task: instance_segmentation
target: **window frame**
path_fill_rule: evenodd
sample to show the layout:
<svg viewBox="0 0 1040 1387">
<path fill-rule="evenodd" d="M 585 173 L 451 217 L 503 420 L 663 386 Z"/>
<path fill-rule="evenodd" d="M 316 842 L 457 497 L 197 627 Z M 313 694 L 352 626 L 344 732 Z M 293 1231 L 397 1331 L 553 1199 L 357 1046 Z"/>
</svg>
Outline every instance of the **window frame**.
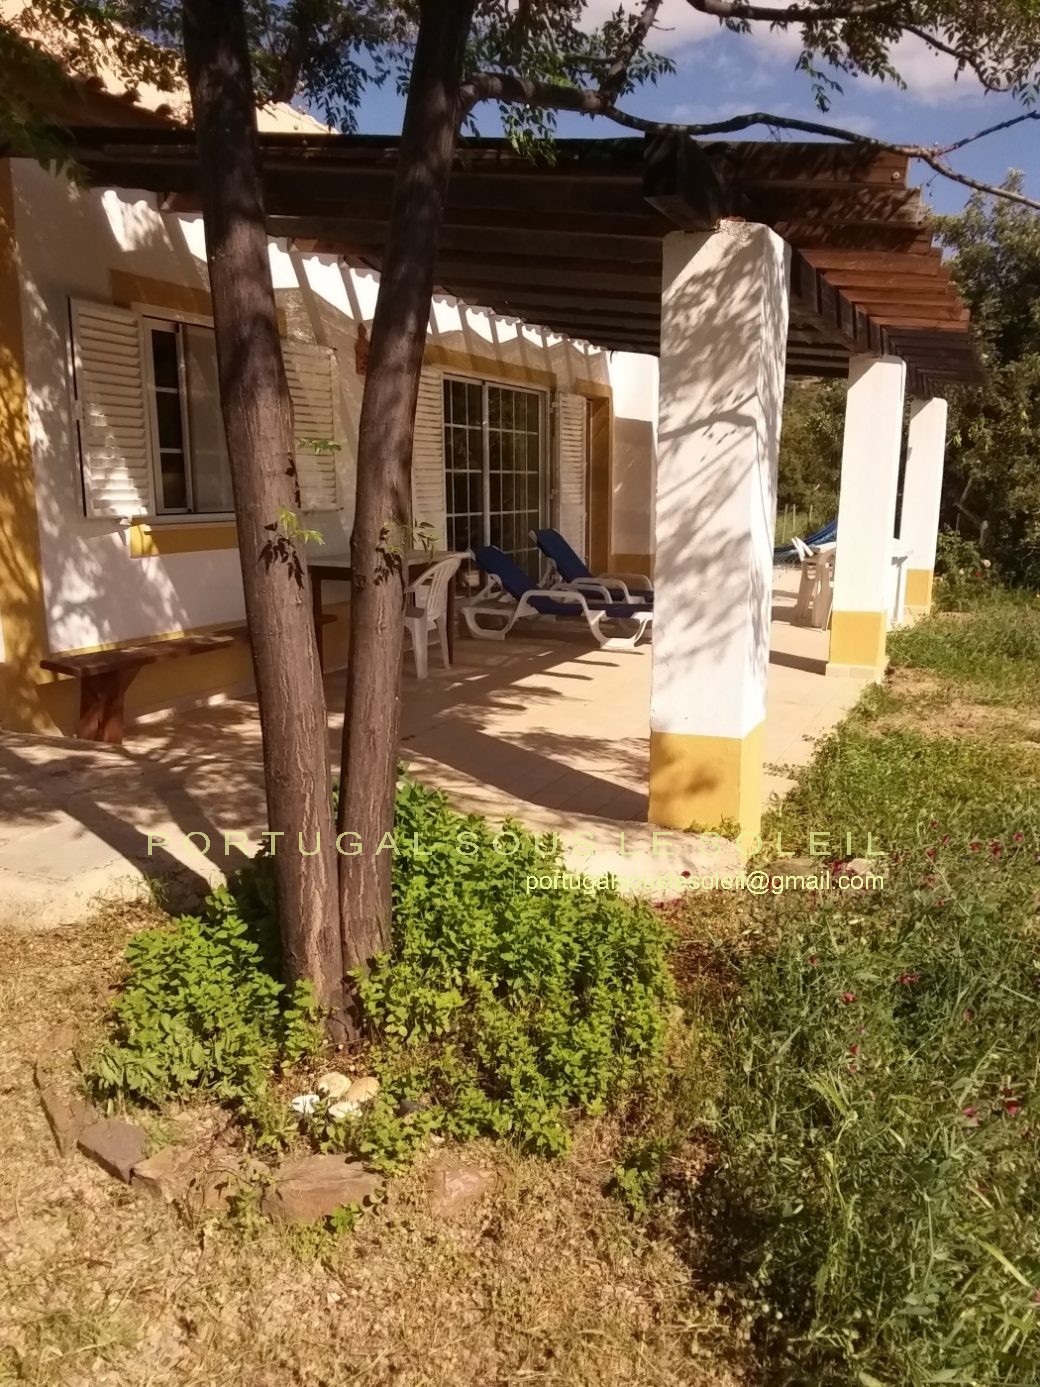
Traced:
<svg viewBox="0 0 1040 1387">
<path fill-rule="evenodd" d="M 489 390 L 496 389 L 534 396 L 538 402 L 538 435 L 540 447 L 538 465 L 533 474 L 538 478 L 538 500 L 537 513 L 539 528 L 547 522 L 552 504 L 552 444 L 550 436 L 551 410 L 551 392 L 540 386 L 517 381 L 506 376 L 474 375 L 445 371 L 442 376 L 442 394 L 452 382 L 467 386 L 479 386 L 481 393 L 481 456 L 482 544 L 490 544 L 491 510 L 491 479 Z M 445 526 L 447 531 L 456 515 L 451 495 L 449 454 L 447 446 L 448 430 L 453 424 L 445 417 L 442 423 L 442 443 L 445 486 Z M 544 563 L 539 555 L 540 570 L 537 576 L 541 579 Z M 500 518 L 507 513 L 501 507 L 495 512 Z M 508 514 L 520 514 L 514 507 Z"/>
<path fill-rule="evenodd" d="M 191 461 L 191 432 L 188 411 L 187 383 L 181 326 L 196 326 L 214 330 L 213 317 L 137 302 L 130 304 L 130 311 L 137 315 L 141 323 L 145 394 L 145 403 L 149 425 L 149 445 L 151 457 L 155 509 L 153 514 L 140 518 L 150 523 L 164 524 L 220 525 L 236 518 L 233 510 L 200 512 L 192 509 L 194 486 Z M 154 403 L 156 390 L 151 343 L 153 325 L 159 329 L 173 332 L 176 337 L 182 433 L 184 444 L 186 493 L 189 500 L 189 509 L 163 509 L 163 492 L 157 414 Z"/>
</svg>

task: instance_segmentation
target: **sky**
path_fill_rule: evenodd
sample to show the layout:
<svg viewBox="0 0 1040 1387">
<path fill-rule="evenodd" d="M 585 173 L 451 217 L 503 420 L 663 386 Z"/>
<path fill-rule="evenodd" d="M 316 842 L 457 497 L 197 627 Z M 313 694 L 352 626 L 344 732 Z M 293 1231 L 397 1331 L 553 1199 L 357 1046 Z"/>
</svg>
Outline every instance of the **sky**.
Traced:
<svg viewBox="0 0 1040 1387">
<path fill-rule="evenodd" d="M 870 78 L 839 76 L 844 91 L 833 94 L 831 111 L 822 116 L 813 103 L 808 77 L 794 70 L 799 38 L 758 25 L 749 36 L 722 30 L 716 21 L 693 10 L 684 0 L 666 0 L 650 47 L 669 56 L 677 66 L 675 74 L 624 99 L 623 108 L 641 116 L 675 122 L 717 121 L 752 110 L 825 121 L 893 142 L 927 145 L 950 142 L 1018 113 L 1023 107 L 1011 97 L 986 93 L 970 74 L 956 78 L 953 60 L 932 52 L 917 38 L 902 40 L 895 61 L 907 85 L 906 91 Z M 1040 199 L 1040 124 L 1038 120 L 981 141 L 957 156 L 956 167 L 988 183 L 1000 183 L 1011 167 L 1024 171 L 1026 193 Z M 963 207 L 970 190 L 935 175 L 927 165 L 916 163 L 911 182 L 924 188 L 926 199 L 939 212 L 953 212 Z M 398 133 L 401 121 L 401 102 L 390 92 L 373 90 L 363 101 L 360 128 L 369 133 Z M 562 115 L 558 129 L 561 136 L 610 137 L 631 133 L 606 120 Z M 495 112 L 486 108 L 479 120 L 481 134 L 501 133 Z M 616 7 L 618 0 L 589 0 L 589 14 L 597 18 Z M 771 139 L 765 126 L 749 131 L 750 138 Z"/>
</svg>

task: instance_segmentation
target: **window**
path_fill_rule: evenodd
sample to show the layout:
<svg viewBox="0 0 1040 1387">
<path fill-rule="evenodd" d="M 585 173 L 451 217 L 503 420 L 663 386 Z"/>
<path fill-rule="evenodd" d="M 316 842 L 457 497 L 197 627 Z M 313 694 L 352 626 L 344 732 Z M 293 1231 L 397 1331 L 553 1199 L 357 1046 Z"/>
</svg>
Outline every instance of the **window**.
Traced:
<svg viewBox="0 0 1040 1387">
<path fill-rule="evenodd" d="M 85 516 L 130 518 L 228 515 L 234 508 L 221 410 L 213 327 L 204 321 L 170 321 L 161 310 L 130 310 L 114 305 L 74 299 L 69 302 L 73 399 Z M 284 340 L 282 350 L 296 433 L 294 456 L 302 510 L 313 514 L 341 508 L 339 459 L 344 451 L 335 352 L 324 345 Z"/>
<path fill-rule="evenodd" d="M 221 514 L 233 510 L 230 470 L 220 409 L 214 332 L 206 326 L 147 318 L 145 322 L 147 392 L 153 448 L 156 511 L 161 514 Z"/>
<path fill-rule="evenodd" d="M 539 554 L 529 534 L 542 524 L 544 462 L 544 398 L 540 392 L 469 380 L 449 379 L 444 380 L 444 425 L 448 548 L 464 550 L 491 543 L 500 547 L 533 577 L 539 572 Z"/>
</svg>

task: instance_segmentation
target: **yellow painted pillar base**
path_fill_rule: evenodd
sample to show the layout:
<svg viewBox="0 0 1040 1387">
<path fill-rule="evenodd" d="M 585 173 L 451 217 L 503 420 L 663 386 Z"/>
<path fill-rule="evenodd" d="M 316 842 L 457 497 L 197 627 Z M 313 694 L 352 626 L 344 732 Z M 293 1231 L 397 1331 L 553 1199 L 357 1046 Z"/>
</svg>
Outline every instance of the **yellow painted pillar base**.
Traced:
<svg viewBox="0 0 1040 1387">
<path fill-rule="evenodd" d="M 757 836 L 761 825 L 764 723 L 740 739 L 651 731 L 648 819 L 651 823 L 680 830 L 717 828 L 725 823 L 738 826 L 743 835 Z"/>
<path fill-rule="evenodd" d="M 887 618 L 884 612 L 833 611 L 832 615 L 827 674 L 874 675 L 880 679 L 887 665 Z"/>
<path fill-rule="evenodd" d="M 905 605 L 907 610 L 916 615 L 925 615 L 931 610 L 934 578 L 933 569 L 908 569 L 906 574 Z"/>
</svg>

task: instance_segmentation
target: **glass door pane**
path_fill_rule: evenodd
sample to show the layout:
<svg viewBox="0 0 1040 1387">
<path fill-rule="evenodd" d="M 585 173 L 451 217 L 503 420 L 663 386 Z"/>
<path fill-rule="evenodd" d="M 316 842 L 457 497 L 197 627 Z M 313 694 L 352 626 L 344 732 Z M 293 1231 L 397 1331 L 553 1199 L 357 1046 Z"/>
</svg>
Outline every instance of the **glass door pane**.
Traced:
<svg viewBox="0 0 1040 1387">
<path fill-rule="evenodd" d="M 542 457 L 541 400 L 538 393 L 488 384 L 489 522 L 492 539 L 535 579 L 539 573 L 539 553 L 529 534 L 539 527 L 542 513 L 541 494 Z"/>
<path fill-rule="evenodd" d="M 447 379 L 444 384 L 445 450 L 448 544 L 453 548 L 472 548 L 482 544 L 495 544 L 512 557 L 534 579 L 540 574 L 540 556 L 529 534 L 541 524 L 544 464 L 544 429 L 542 396 L 537 392 L 485 383 Z"/>
<path fill-rule="evenodd" d="M 447 544 L 450 550 L 461 551 L 478 547 L 487 542 L 485 534 L 483 392 L 481 383 L 447 379 L 444 383 L 444 449 L 446 474 Z"/>
<path fill-rule="evenodd" d="M 150 370 L 153 440 L 158 462 L 158 510 L 162 513 L 185 512 L 191 508 L 191 497 L 184 426 L 181 365 L 178 335 L 174 324 L 149 324 Z"/>
</svg>

